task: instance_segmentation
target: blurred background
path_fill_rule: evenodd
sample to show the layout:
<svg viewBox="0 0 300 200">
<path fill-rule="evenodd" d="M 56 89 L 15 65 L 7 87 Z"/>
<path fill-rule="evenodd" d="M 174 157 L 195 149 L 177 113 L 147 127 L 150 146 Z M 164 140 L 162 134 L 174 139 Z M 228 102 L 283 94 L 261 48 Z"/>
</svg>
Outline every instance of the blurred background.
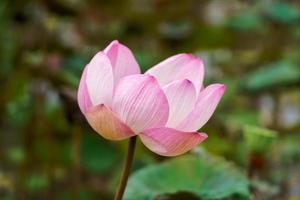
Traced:
<svg viewBox="0 0 300 200">
<path fill-rule="evenodd" d="M 300 1 L 250 0 L 245 1 L 197 0 L 174 1 L 168 0 L 119 0 L 102 1 L 90 0 L 86 1 L 74 0 L 0 0 L 0 190 L 0 199 L 10 200 L 15 199 L 112 199 L 116 187 L 126 150 L 127 141 L 113 142 L 105 140 L 91 129 L 80 112 L 76 100 L 76 91 L 83 68 L 96 52 L 106 47 L 112 40 L 116 39 L 131 48 L 143 71 L 170 56 L 178 53 L 187 52 L 193 53 L 204 60 L 206 73 L 205 84 L 218 82 L 227 84 L 227 90 L 215 114 L 202 130 L 210 136 L 204 143 L 187 155 L 172 159 L 157 156 L 138 143 L 135 163 L 125 199 L 129 200 L 206 199 L 277 199 L 300 200 L 300 18 Z"/>
</svg>

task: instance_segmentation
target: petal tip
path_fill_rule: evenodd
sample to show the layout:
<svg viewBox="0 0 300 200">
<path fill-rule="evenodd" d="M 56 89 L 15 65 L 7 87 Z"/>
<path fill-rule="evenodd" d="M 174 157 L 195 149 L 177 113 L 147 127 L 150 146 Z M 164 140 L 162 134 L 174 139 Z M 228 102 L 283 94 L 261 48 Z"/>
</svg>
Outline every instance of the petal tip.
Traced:
<svg viewBox="0 0 300 200">
<path fill-rule="evenodd" d="M 224 84 L 218 83 L 214 83 L 216 84 L 212 84 L 207 87 L 209 87 L 214 88 L 214 91 L 218 91 L 222 93 L 226 90 L 226 85 Z"/>
<path fill-rule="evenodd" d="M 219 84 L 219 90 L 223 92 L 226 90 L 226 85 L 224 84 Z"/>
<path fill-rule="evenodd" d="M 201 64 L 205 63 L 202 61 L 204 60 L 199 57 L 191 53 L 182 53 L 181 55 L 186 57 L 190 59 L 191 60 L 195 60 L 201 63 Z"/>
<path fill-rule="evenodd" d="M 103 56 L 107 58 L 107 56 L 103 51 L 99 51 L 95 54 L 94 58 L 102 57 Z M 93 59 L 90 61 L 91 62 Z"/>
<path fill-rule="evenodd" d="M 190 53 L 186 53 L 186 57 L 187 56 L 191 58 L 195 58 L 196 56 L 194 54 Z"/>
<path fill-rule="evenodd" d="M 198 133 L 198 135 L 201 139 L 201 141 L 203 141 L 207 139 L 208 137 L 209 136 L 205 133 Z"/>
<path fill-rule="evenodd" d="M 177 55 L 180 57 L 185 58 L 189 60 L 192 60 L 196 58 L 196 56 L 191 53 L 182 53 Z"/>
<path fill-rule="evenodd" d="M 112 40 L 108 46 L 109 48 L 110 46 L 110 48 L 120 44 L 121 43 L 117 40 L 113 40 L 113 42 Z"/>
</svg>

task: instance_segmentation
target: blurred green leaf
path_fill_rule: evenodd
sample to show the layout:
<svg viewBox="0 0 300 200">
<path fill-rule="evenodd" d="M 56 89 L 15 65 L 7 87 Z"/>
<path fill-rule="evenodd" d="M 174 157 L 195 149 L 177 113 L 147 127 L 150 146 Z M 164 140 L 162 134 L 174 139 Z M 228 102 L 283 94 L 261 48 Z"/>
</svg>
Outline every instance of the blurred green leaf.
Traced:
<svg viewBox="0 0 300 200">
<path fill-rule="evenodd" d="M 264 27 L 263 21 L 262 19 L 257 13 L 249 11 L 244 11 L 236 15 L 229 19 L 229 20 L 227 23 L 228 26 L 234 29 L 243 31 L 262 30 Z"/>
<path fill-rule="evenodd" d="M 1 65 L 0 77 L 7 75 L 12 69 L 14 66 L 14 60 L 17 50 L 17 43 L 15 39 L 14 38 L 13 30 L 11 22 L 12 22 L 9 10 L 9 1 L 6 1 L 2 0 L 0 4 L 0 28 L 1 26 L 0 35 L 0 67 Z"/>
<path fill-rule="evenodd" d="M 206 158 L 202 158 L 189 155 L 176 158 L 155 166 L 150 166 L 142 169 L 133 174 L 129 180 L 124 199 L 127 200 L 148 200 L 153 199 L 159 195 L 168 194 L 173 194 L 182 191 L 190 192 L 204 200 L 223 199 L 230 199 L 234 198 L 243 199 L 249 199 L 248 182 L 247 178 L 231 163 L 216 157 L 210 156 Z"/>
<path fill-rule="evenodd" d="M 21 71 L 14 74 L 14 79 L 7 82 L 6 95 L 5 93 L 7 100 L 5 118 L 11 125 L 12 123 L 14 127 L 21 127 L 25 125 L 31 117 L 32 113 L 31 100 L 32 100 L 30 95 L 31 89 L 31 82 L 28 78 L 26 74 Z"/>
<path fill-rule="evenodd" d="M 115 149 L 111 146 L 110 146 L 108 141 L 101 140 L 100 136 L 95 133 L 84 133 L 82 137 L 81 148 L 81 161 L 82 165 L 88 169 L 90 171 L 94 173 L 99 173 L 104 172 L 112 167 L 115 160 L 116 162 L 117 159 L 117 154 L 116 149 Z"/>
<path fill-rule="evenodd" d="M 48 123 L 53 125 L 52 128 L 53 129 L 55 133 L 65 132 L 69 132 L 70 128 L 67 120 L 65 116 L 65 112 L 64 109 L 63 104 L 59 96 L 55 91 L 49 90 L 46 97 L 44 107 L 45 116 L 47 117 Z"/>
<path fill-rule="evenodd" d="M 245 125 L 244 128 L 244 135 L 246 143 L 247 146 L 250 151 L 255 152 L 263 153 L 268 151 L 270 147 L 273 143 L 277 136 L 277 132 L 264 128 L 253 126 Z"/>
<path fill-rule="evenodd" d="M 266 89 L 266 88 L 284 85 L 294 83 L 300 80 L 300 68 L 286 61 L 282 60 L 265 66 L 263 66 L 249 75 L 246 80 L 245 85 L 247 89 L 254 90 Z"/>
<path fill-rule="evenodd" d="M 221 137 L 213 130 L 205 130 L 205 132 L 209 133 L 209 140 L 207 140 L 202 144 L 201 145 L 205 147 L 208 151 L 213 153 L 217 155 L 224 155 L 228 153 L 233 149 L 235 149 L 235 146 L 234 146 L 229 142 L 228 141 L 225 137 Z M 219 145 L 214 145 L 217 144 Z"/>
<path fill-rule="evenodd" d="M 300 16 L 300 12 L 298 8 L 290 4 L 283 2 L 278 2 L 268 6 L 266 10 L 266 14 L 272 19 L 278 22 L 285 23 L 289 23 L 296 22 L 296 20 L 298 20 Z"/>
<path fill-rule="evenodd" d="M 15 164 L 19 165 L 19 164 L 23 163 L 23 162 L 25 159 L 25 154 L 24 149 L 17 147 L 13 147 L 15 148 L 11 148 L 7 150 L 7 156 L 9 160 Z"/>
<path fill-rule="evenodd" d="M 40 192 L 48 188 L 49 184 L 49 182 L 48 177 L 44 174 L 30 174 L 32 175 L 28 175 L 28 176 L 24 181 L 24 187 L 29 191 L 34 193 L 36 192 Z"/>
<path fill-rule="evenodd" d="M 158 60 L 158 53 L 154 51 L 154 52 L 149 53 L 149 51 L 142 50 L 135 52 L 135 56 L 141 68 L 141 71 L 144 72 L 146 71 L 154 65 L 156 64 L 155 61 Z"/>
<path fill-rule="evenodd" d="M 169 39 L 173 39 L 178 40 L 185 38 L 191 33 L 192 24 L 190 20 L 180 20 L 182 21 L 172 22 L 162 23 L 159 30 L 163 36 Z"/>
<path fill-rule="evenodd" d="M 300 143 L 300 136 L 298 135 L 289 135 L 285 137 L 280 139 L 278 142 L 278 149 L 281 151 L 278 151 L 279 156 L 282 163 L 293 164 L 291 163 L 296 162 L 300 160 L 300 147 L 299 149 Z"/>
<path fill-rule="evenodd" d="M 256 125 L 258 124 L 258 112 L 254 110 L 244 109 L 235 109 L 237 110 L 233 110 L 226 112 L 220 114 L 222 120 L 225 122 L 226 126 L 232 130 L 241 130 L 242 128 L 245 124 Z"/>
<path fill-rule="evenodd" d="M 89 61 L 87 58 L 81 56 L 75 55 L 68 55 L 70 56 L 66 56 L 63 60 L 63 70 L 77 76 L 78 75 L 82 72 L 84 67 Z"/>
</svg>

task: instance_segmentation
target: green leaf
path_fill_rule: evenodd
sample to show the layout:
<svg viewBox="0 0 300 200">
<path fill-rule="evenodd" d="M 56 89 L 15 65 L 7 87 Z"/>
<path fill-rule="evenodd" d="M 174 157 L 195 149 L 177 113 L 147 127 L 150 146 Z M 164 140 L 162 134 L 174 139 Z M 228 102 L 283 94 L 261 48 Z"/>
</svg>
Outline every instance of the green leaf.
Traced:
<svg viewBox="0 0 300 200">
<path fill-rule="evenodd" d="M 159 60 L 159 53 L 158 53 L 155 51 L 150 51 L 150 53 L 148 49 L 146 50 L 148 51 L 140 49 L 142 50 L 136 51 L 135 56 L 141 68 L 142 72 L 144 72 L 146 71 L 153 66 L 156 61 Z"/>
<path fill-rule="evenodd" d="M 266 14 L 272 19 L 278 22 L 285 23 L 289 23 L 296 22 L 300 15 L 300 11 L 295 7 L 287 3 L 282 2 L 278 2 L 267 7 Z"/>
<path fill-rule="evenodd" d="M 237 169 L 233 164 L 219 158 L 209 156 L 205 158 L 189 155 L 178 157 L 170 160 L 162 164 L 147 167 L 140 170 L 133 174 L 129 180 L 127 189 L 126 190 L 124 200 L 151 200 L 165 194 L 172 194 L 180 192 L 187 192 L 192 193 L 203 200 L 224 199 L 232 198 L 243 199 L 249 199 L 249 193 L 248 188 L 249 184 L 247 179 L 244 174 Z"/>
<path fill-rule="evenodd" d="M 256 71 L 255 71 L 249 75 L 246 81 L 245 85 L 247 89 L 252 90 L 257 90 L 264 89 L 277 86 L 285 85 L 294 83 L 300 80 L 300 69 L 296 66 L 288 62 L 284 61 L 277 61 L 277 62 L 264 66 Z"/>
<path fill-rule="evenodd" d="M 34 193 L 34 192 L 38 192 L 43 191 L 48 188 L 49 184 L 49 181 L 46 175 L 44 174 L 30 174 L 32 175 L 28 175 L 28 176 L 25 180 L 24 185 L 27 190 Z"/>
<path fill-rule="evenodd" d="M 263 152 L 267 152 L 267 151 L 273 143 L 277 136 L 277 132 L 267 129 L 254 126 L 245 125 L 244 128 L 244 135 L 248 149 L 251 151 L 263 153 Z"/>
<path fill-rule="evenodd" d="M 19 165 L 23 163 L 25 159 L 25 154 L 24 149 L 23 149 L 19 147 L 11 147 L 11 148 L 7 150 L 7 156 L 9 160 L 13 163 L 17 165 Z"/>
<path fill-rule="evenodd" d="M 191 31 L 192 25 L 190 20 L 182 20 L 180 21 L 174 22 L 162 23 L 160 27 L 160 31 L 162 35 L 169 39 L 176 39 L 174 40 L 186 38 L 190 33 Z"/>
<path fill-rule="evenodd" d="M 237 131 L 241 130 L 244 125 L 245 124 L 254 125 L 258 125 L 259 123 L 258 116 L 258 112 L 254 110 L 246 109 L 232 109 L 231 111 L 220 113 L 220 117 L 222 121 L 223 120 L 225 125 L 229 127 L 230 127 L 231 130 L 237 130 Z"/>
<path fill-rule="evenodd" d="M 234 16 L 229 20 L 228 25 L 230 27 L 234 29 L 244 31 L 261 30 L 264 28 L 263 23 L 263 21 L 259 15 L 254 12 L 249 12 L 245 11 L 241 13 L 238 13 L 240 14 Z"/>
<path fill-rule="evenodd" d="M 299 161 L 300 159 L 300 147 L 299 149 L 300 143 L 300 136 L 295 134 L 296 135 L 294 135 L 290 134 L 292 135 L 288 135 L 285 137 L 281 137 L 281 139 L 276 143 L 277 149 L 280 149 L 278 157 L 280 157 L 281 163 L 288 164 L 292 164 Z"/>
<path fill-rule="evenodd" d="M 113 165 L 116 160 L 117 160 L 118 156 L 116 149 L 109 145 L 109 141 L 107 141 L 101 140 L 99 135 L 90 133 L 84 133 L 82 137 L 81 150 L 80 154 L 81 160 L 82 165 L 91 172 L 94 173 L 99 173 L 104 172 L 110 169 Z"/>
<path fill-rule="evenodd" d="M 27 75 L 21 71 L 19 71 L 12 75 L 15 77 L 15 78 L 8 81 L 6 86 L 4 96 L 5 94 L 7 99 L 5 99 L 7 102 L 5 106 L 5 118 L 8 122 L 10 124 L 14 127 L 15 127 L 19 128 L 24 126 L 31 118 L 32 112 L 32 101 L 31 103 L 32 98 L 30 94 L 30 89 L 31 91 L 32 84 Z"/>
</svg>

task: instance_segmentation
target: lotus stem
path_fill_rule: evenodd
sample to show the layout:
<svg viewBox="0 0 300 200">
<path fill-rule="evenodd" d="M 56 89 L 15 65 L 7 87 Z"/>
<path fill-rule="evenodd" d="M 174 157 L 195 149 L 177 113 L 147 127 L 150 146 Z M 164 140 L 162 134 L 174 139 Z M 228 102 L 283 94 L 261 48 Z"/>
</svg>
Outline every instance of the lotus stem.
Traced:
<svg viewBox="0 0 300 200">
<path fill-rule="evenodd" d="M 122 200 L 123 195 L 126 188 L 127 182 L 132 164 L 133 162 L 134 155 L 136 143 L 136 136 L 132 137 L 131 137 L 129 141 L 127 153 L 124 166 L 123 169 L 122 175 L 120 180 L 118 188 L 114 198 L 114 200 Z"/>
</svg>

